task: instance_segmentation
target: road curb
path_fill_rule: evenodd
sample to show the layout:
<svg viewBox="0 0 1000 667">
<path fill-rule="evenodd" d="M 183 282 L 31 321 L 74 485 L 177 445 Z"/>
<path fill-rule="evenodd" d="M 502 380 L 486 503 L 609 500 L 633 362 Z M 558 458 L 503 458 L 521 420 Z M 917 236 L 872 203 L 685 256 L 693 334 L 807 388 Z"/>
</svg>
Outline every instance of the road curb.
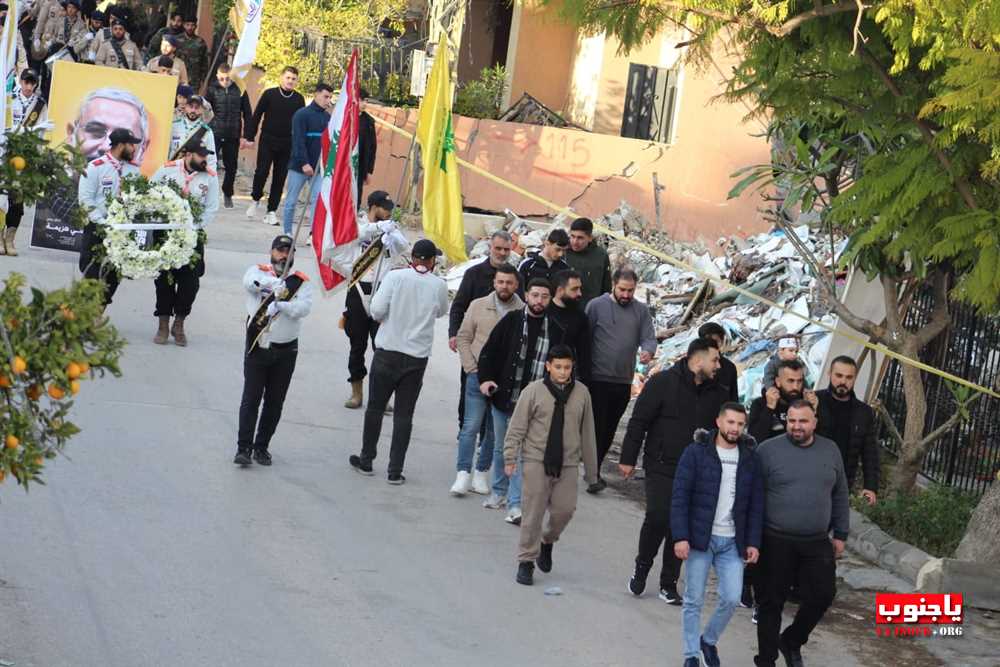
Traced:
<svg viewBox="0 0 1000 667">
<path fill-rule="evenodd" d="M 937 559 L 914 546 L 894 539 L 858 511 L 851 509 L 851 528 L 847 543 L 848 548 L 869 562 L 889 571 L 916 586 L 919 572 L 930 562 Z"/>
</svg>

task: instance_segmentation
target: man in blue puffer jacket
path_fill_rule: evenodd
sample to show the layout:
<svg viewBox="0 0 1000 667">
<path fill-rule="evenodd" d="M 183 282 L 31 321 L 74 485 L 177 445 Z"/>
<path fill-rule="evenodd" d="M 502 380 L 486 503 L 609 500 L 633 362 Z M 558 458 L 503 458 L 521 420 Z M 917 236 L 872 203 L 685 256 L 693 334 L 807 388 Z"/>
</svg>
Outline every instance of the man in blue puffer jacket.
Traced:
<svg viewBox="0 0 1000 667">
<path fill-rule="evenodd" d="M 307 206 L 310 216 L 306 223 L 311 226 L 312 216 L 322 180 L 322 175 L 315 172 L 321 155 L 321 140 L 330 118 L 329 109 L 333 92 L 332 87 L 324 83 L 319 83 L 316 87 L 313 100 L 310 104 L 296 111 L 292 118 L 292 149 L 288 169 L 288 177 L 283 216 L 283 230 L 286 235 L 292 235 L 296 208 L 300 193 L 305 184 L 311 181 Z"/>
<path fill-rule="evenodd" d="M 762 534 L 764 499 L 763 481 L 754 451 L 756 443 L 750 436 L 744 435 L 747 419 L 745 408 L 740 403 L 729 402 L 722 405 L 713 432 L 699 430 L 680 458 L 674 481 L 671 508 L 671 530 L 676 557 L 687 561 L 683 609 L 684 667 L 698 667 L 700 658 L 710 667 L 721 665 L 716 644 L 740 601 L 742 589 L 744 563 L 756 563 Z M 707 579 L 712 565 L 717 573 L 719 604 L 702 634 L 700 620 Z"/>
</svg>

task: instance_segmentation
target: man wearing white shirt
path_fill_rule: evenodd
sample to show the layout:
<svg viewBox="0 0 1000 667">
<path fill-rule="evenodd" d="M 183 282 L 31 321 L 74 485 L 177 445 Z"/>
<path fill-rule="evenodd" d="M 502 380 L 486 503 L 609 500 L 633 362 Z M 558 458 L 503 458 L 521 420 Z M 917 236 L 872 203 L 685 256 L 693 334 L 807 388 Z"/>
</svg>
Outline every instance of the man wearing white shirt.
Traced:
<svg viewBox="0 0 1000 667">
<path fill-rule="evenodd" d="M 187 346 L 187 340 L 184 328 L 185 320 L 191 311 L 200 285 L 200 278 L 205 272 L 204 243 L 200 237 L 196 249 L 197 257 L 195 262 L 179 268 L 161 272 L 155 281 L 156 303 L 154 314 L 159 320 L 159 329 L 153 340 L 155 344 L 165 344 L 171 334 L 178 346 Z M 155 173 L 152 179 L 154 183 L 171 182 L 180 187 L 182 192 L 190 196 L 202 205 L 201 219 L 196 221 L 199 231 L 212 222 L 219 208 L 219 184 L 217 174 L 208 164 L 208 157 L 211 153 L 203 143 L 193 140 L 182 148 L 182 158 L 168 162 Z M 169 325 L 172 316 L 174 320 L 173 326 Z"/>
<path fill-rule="evenodd" d="M 350 456 L 350 465 L 361 474 L 372 475 L 372 462 L 376 457 L 385 408 L 391 395 L 395 395 L 392 438 L 388 467 L 388 483 L 398 485 L 406 482 L 402 472 L 411 433 L 414 408 L 422 386 L 422 380 L 432 348 L 434 321 L 447 313 L 448 307 L 446 283 L 432 273 L 437 258 L 442 253 L 430 240 L 422 239 L 414 244 L 411 252 L 412 262 L 410 267 L 389 272 L 371 299 L 371 316 L 380 324 L 375 342 L 376 349 L 369 378 L 369 399 L 365 414 L 361 455 Z"/>
<path fill-rule="evenodd" d="M 312 291 L 306 276 L 300 272 L 291 273 L 289 263 L 293 240 L 289 235 L 280 235 L 272 241 L 271 263 L 252 266 L 245 272 L 243 286 L 247 294 L 246 300 L 247 324 L 244 363 L 244 384 L 239 414 L 238 447 L 234 463 L 243 466 L 251 465 L 252 461 L 265 466 L 271 465 L 269 445 L 280 418 L 283 405 L 296 363 L 301 320 L 311 312 Z"/>
</svg>

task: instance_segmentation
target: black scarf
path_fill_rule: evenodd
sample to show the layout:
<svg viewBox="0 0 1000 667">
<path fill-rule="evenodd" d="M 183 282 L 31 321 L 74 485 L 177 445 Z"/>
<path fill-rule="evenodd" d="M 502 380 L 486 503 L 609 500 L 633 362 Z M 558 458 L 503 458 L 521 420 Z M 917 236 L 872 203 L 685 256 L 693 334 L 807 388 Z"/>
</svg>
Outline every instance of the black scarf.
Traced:
<svg viewBox="0 0 1000 667">
<path fill-rule="evenodd" d="M 543 379 L 544 384 L 552 395 L 555 401 L 554 411 L 547 439 L 546 447 L 543 458 L 543 463 L 546 475 L 555 478 L 560 478 L 564 458 L 563 435 L 565 416 L 565 406 L 574 388 L 574 383 L 571 379 L 564 389 L 560 389 L 551 379 L 547 373 Z"/>
</svg>

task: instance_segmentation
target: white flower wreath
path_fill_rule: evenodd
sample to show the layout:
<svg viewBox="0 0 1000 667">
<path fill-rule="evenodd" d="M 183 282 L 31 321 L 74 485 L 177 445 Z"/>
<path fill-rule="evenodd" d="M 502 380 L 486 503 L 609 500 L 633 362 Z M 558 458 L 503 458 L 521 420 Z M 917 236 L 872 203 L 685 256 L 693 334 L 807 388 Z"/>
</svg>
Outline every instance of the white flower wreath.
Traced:
<svg viewBox="0 0 1000 667">
<path fill-rule="evenodd" d="M 143 194 L 130 190 L 123 191 L 119 197 L 110 203 L 107 210 L 106 227 L 103 243 L 108 261 L 117 268 L 123 277 L 134 279 L 156 278 L 162 271 L 179 268 L 189 264 L 197 246 L 198 236 L 190 206 L 186 200 L 167 185 L 152 183 L 148 192 Z M 139 219 L 153 219 L 165 222 L 165 239 L 153 249 L 142 249 L 132 222 Z"/>
</svg>

